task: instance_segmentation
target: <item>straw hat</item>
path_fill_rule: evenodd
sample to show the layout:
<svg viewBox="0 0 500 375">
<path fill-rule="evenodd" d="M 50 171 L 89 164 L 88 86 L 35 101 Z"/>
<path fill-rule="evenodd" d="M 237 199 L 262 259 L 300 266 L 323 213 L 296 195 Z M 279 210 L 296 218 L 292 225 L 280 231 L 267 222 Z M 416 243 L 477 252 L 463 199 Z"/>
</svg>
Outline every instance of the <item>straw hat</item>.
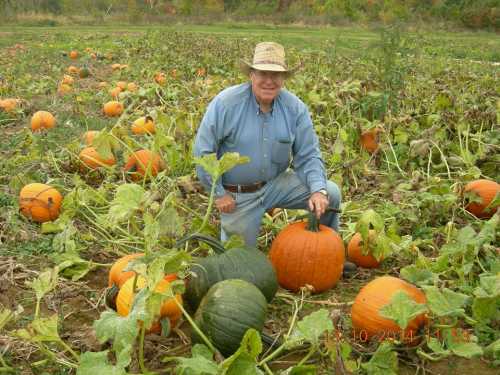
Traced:
<svg viewBox="0 0 500 375">
<path fill-rule="evenodd" d="M 249 74 L 252 69 L 266 71 L 283 72 L 288 76 L 294 73 L 298 67 L 295 67 L 291 69 L 288 68 L 285 61 L 285 54 L 284 47 L 278 43 L 270 42 L 261 42 L 256 45 L 252 64 L 244 60 L 241 60 L 241 69 L 245 74 Z"/>
</svg>

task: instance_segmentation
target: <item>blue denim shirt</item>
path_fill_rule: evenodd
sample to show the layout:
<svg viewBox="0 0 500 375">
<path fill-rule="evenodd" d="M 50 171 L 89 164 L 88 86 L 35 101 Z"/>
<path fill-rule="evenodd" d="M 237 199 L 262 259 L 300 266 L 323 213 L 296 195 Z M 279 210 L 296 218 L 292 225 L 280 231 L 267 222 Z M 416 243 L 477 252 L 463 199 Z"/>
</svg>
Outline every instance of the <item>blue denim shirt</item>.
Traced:
<svg viewBox="0 0 500 375">
<path fill-rule="evenodd" d="M 326 188 L 326 172 L 320 152 L 318 139 L 313 127 L 310 115 L 306 105 L 298 97 L 283 88 L 273 102 L 272 111 L 267 113 L 261 112 L 249 82 L 230 87 L 219 93 L 210 103 L 199 127 L 194 146 L 194 156 L 216 153 L 219 159 L 225 152 L 237 152 L 250 158 L 250 162 L 236 167 L 225 173 L 217 183 L 215 194 L 219 196 L 226 194 L 222 184 L 251 184 L 262 181 L 269 181 L 291 166 L 311 193 Z M 197 175 L 203 186 L 209 191 L 212 184 L 211 177 L 201 167 L 197 166 Z"/>
</svg>

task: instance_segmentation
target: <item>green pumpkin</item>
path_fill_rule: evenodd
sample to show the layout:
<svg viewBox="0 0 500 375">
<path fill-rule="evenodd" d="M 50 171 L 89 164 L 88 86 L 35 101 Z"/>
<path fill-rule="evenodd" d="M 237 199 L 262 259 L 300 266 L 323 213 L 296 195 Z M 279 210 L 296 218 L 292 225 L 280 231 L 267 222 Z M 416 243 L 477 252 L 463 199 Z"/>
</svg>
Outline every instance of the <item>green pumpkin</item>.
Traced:
<svg viewBox="0 0 500 375">
<path fill-rule="evenodd" d="M 260 332 L 262 331 L 266 317 L 267 307 L 267 303 L 266 299 L 259 289 L 252 284 L 246 281 L 237 279 L 232 279 L 219 282 L 213 285 L 202 300 L 198 309 L 195 314 L 195 323 L 218 350 L 226 357 L 231 355 L 237 350 L 244 335 L 249 328 L 253 328 Z M 196 343 L 202 343 L 201 339 L 193 330 L 192 341 Z"/>
<path fill-rule="evenodd" d="M 197 308 L 202 298 L 213 285 L 220 281 L 230 279 L 239 279 L 247 281 L 255 285 L 264 295 L 269 303 L 276 294 L 278 287 L 277 277 L 274 269 L 268 258 L 263 253 L 256 249 L 248 247 L 231 249 L 226 251 L 220 242 L 210 237 L 206 236 L 196 235 L 189 238 L 196 239 L 206 242 L 219 254 L 214 256 L 198 259 L 191 267 L 191 272 L 184 295 L 184 300 L 193 311 Z"/>
</svg>

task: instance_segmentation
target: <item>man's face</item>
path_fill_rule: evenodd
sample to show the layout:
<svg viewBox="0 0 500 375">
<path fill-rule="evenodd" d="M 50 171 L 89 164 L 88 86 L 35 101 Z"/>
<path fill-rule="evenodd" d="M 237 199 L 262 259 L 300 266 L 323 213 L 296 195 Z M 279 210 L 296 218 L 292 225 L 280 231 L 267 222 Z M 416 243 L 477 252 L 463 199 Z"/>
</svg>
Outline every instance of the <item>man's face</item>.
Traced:
<svg viewBox="0 0 500 375">
<path fill-rule="evenodd" d="M 252 70 L 250 76 L 252 84 L 252 88 L 253 92 L 257 99 L 260 104 L 271 104 L 275 97 L 279 94 L 280 90 L 283 86 L 285 78 L 285 73 L 268 71 Z"/>
</svg>

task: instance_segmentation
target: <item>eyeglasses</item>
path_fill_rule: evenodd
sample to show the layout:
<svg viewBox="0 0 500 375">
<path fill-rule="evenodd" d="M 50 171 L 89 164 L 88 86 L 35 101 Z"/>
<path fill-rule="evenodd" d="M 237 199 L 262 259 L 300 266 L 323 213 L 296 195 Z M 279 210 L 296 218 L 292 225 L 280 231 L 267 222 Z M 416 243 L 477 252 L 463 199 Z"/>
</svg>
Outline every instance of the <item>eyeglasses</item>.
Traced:
<svg viewBox="0 0 500 375">
<path fill-rule="evenodd" d="M 252 73 L 260 80 L 267 80 L 268 78 L 272 80 L 273 82 L 278 83 L 282 82 L 285 78 L 285 74 L 281 72 L 264 71 L 258 70 L 252 70 Z"/>
</svg>

